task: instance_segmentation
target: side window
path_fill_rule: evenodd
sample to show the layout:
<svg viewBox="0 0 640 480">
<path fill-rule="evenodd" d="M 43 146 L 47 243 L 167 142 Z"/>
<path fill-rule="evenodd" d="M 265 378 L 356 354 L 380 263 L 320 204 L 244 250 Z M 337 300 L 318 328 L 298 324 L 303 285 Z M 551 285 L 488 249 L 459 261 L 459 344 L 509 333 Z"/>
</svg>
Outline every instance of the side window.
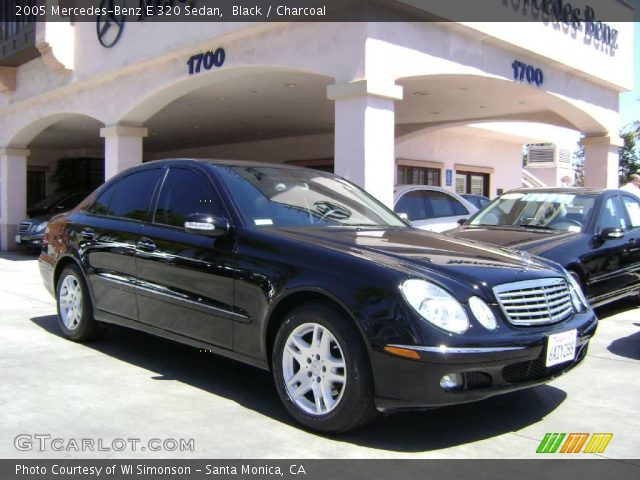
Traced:
<svg viewBox="0 0 640 480">
<path fill-rule="evenodd" d="M 459 215 L 466 215 L 469 213 L 466 208 L 455 199 L 445 193 L 432 191 L 425 192 L 427 203 L 431 206 L 432 217 L 436 218 L 439 217 L 443 217 Z"/>
<path fill-rule="evenodd" d="M 146 220 L 150 201 L 161 173 L 162 169 L 153 169 L 137 172 L 129 175 L 123 178 L 116 183 L 116 187 L 108 206 L 108 215 L 113 216 L 138 220 Z"/>
<path fill-rule="evenodd" d="M 111 215 L 111 212 L 109 210 L 109 205 L 114 192 L 116 188 L 117 184 L 112 184 L 101 193 L 89 208 L 87 211 L 88 213 L 98 215 Z"/>
<path fill-rule="evenodd" d="M 640 227 L 640 201 L 625 195 L 621 197 L 623 201 L 628 217 L 630 221 L 630 227 L 635 228 Z"/>
<path fill-rule="evenodd" d="M 394 210 L 398 213 L 405 213 L 410 221 L 423 219 L 427 218 L 426 206 L 423 195 L 421 191 L 410 191 L 402 196 L 396 205 Z"/>
<path fill-rule="evenodd" d="M 154 223 L 183 227 L 188 215 L 196 213 L 206 213 L 218 215 L 222 212 L 220 203 L 210 181 L 202 175 L 192 170 L 183 168 L 171 168 L 163 184 L 155 211 Z"/>
<path fill-rule="evenodd" d="M 600 214 L 599 222 L 598 226 L 600 230 L 607 228 L 619 228 L 626 229 L 628 228 L 626 219 L 626 215 L 623 209 L 623 207 L 618 197 L 611 197 L 606 201 Z"/>
</svg>

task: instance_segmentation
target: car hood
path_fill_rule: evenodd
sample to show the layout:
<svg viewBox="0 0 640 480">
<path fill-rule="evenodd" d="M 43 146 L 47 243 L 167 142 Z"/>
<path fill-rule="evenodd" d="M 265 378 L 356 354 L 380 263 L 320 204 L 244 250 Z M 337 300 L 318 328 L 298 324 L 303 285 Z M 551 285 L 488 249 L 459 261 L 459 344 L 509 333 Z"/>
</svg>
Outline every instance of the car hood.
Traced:
<svg viewBox="0 0 640 480">
<path fill-rule="evenodd" d="M 519 250 L 523 250 L 535 255 L 542 255 L 547 251 L 574 239 L 581 233 L 577 232 L 570 232 L 558 230 L 544 230 L 514 227 L 499 227 L 490 226 L 488 227 L 463 227 L 448 233 L 457 238 L 472 240 Z"/>
<path fill-rule="evenodd" d="M 409 274 L 427 274 L 433 272 L 471 288 L 490 287 L 500 284 L 543 277 L 558 276 L 559 272 L 544 260 L 539 258 L 533 258 L 526 253 L 456 238 L 447 235 L 409 228 L 378 230 L 369 229 L 323 228 L 281 228 L 275 230 L 278 235 L 288 237 L 293 240 L 333 249 L 352 256 L 357 256 Z"/>
</svg>

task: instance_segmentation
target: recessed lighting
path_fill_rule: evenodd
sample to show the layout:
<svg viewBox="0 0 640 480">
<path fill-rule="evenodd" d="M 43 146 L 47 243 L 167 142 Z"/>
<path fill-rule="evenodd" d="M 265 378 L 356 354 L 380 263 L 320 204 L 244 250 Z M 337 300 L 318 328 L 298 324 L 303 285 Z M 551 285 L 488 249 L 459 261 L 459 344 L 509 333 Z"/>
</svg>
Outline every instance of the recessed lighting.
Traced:
<svg viewBox="0 0 640 480">
<path fill-rule="evenodd" d="M 292 88 L 297 86 L 297 84 L 292 82 L 288 83 L 283 84 L 287 87 L 288 87 Z"/>
<path fill-rule="evenodd" d="M 198 129 L 201 127 L 198 125 L 194 125 L 193 127 L 194 129 Z"/>
<path fill-rule="evenodd" d="M 426 96 L 430 95 L 430 93 L 426 91 L 415 91 L 414 90 L 413 95 L 422 96 Z"/>
<path fill-rule="evenodd" d="M 258 90 L 251 90 L 252 95 L 253 94 L 257 94 L 258 92 Z"/>
<path fill-rule="evenodd" d="M 218 100 L 220 101 L 224 101 L 227 99 L 224 97 L 218 97 Z"/>
<path fill-rule="evenodd" d="M 433 111 L 431 112 L 430 113 L 430 114 L 434 115 L 438 115 L 441 113 L 437 111 Z"/>
</svg>

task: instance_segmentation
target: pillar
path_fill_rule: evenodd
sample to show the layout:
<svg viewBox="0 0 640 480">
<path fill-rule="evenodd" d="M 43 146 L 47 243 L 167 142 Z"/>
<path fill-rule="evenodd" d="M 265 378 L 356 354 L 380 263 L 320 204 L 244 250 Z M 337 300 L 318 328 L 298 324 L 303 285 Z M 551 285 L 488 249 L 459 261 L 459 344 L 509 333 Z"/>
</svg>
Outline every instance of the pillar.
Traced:
<svg viewBox="0 0 640 480">
<path fill-rule="evenodd" d="M 393 84 L 373 85 L 368 79 L 342 84 L 331 85 L 327 87 L 327 97 L 335 102 L 335 123 L 334 170 L 336 174 L 344 177 L 363 188 L 370 194 L 389 207 L 393 208 L 393 191 L 395 175 L 395 100 L 402 100 L 402 87 Z"/>
<path fill-rule="evenodd" d="M 622 145 L 622 140 L 616 136 L 589 136 L 582 139 L 580 143 L 584 146 L 584 187 L 607 188 L 618 188 L 619 147 Z"/>
<path fill-rule="evenodd" d="M 143 127 L 122 125 L 113 125 L 101 129 L 100 132 L 101 137 L 105 138 L 105 181 L 124 170 L 142 163 L 143 155 L 143 140 L 148 134 L 148 129 Z"/>
<path fill-rule="evenodd" d="M 29 150 L 21 148 L 0 148 L 0 247 L 1 251 L 13 250 L 17 248 L 14 238 L 16 233 L 18 224 L 27 217 L 27 195 L 26 191 L 27 161 Z"/>
</svg>

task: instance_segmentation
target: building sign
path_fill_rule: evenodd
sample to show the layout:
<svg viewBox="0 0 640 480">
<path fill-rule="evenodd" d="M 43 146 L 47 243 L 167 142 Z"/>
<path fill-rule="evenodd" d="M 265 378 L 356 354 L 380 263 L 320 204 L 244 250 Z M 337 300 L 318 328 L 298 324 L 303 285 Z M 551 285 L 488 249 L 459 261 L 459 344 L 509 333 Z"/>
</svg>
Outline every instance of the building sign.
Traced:
<svg viewBox="0 0 640 480">
<path fill-rule="evenodd" d="M 529 84 L 534 84 L 539 87 L 543 84 L 544 78 L 542 70 L 531 65 L 516 60 L 512 64 L 513 72 L 515 81 L 524 83 L 525 81 Z"/>
<path fill-rule="evenodd" d="M 102 0 L 98 9 L 97 26 L 97 36 L 101 45 L 106 48 L 110 48 L 114 46 L 120 38 L 124 28 L 126 17 L 132 17 L 137 18 L 137 21 L 142 21 L 149 17 L 160 16 L 164 17 L 177 16 L 182 13 L 182 8 L 177 4 L 185 4 L 190 0 L 139 0 L 138 6 L 134 7 L 126 7 L 123 0 Z M 194 15 L 201 14 L 211 15 L 216 12 L 220 9 L 205 8 L 204 10 L 195 8 L 192 4 L 185 7 L 185 13 Z"/>
<path fill-rule="evenodd" d="M 523 14 L 531 15 L 533 19 L 545 22 L 551 21 L 560 22 L 566 25 L 570 25 L 574 30 L 584 30 L 584 39 L 587 41 L 596 41 L 608 46 L 612 49 L 618 49 L 618 30 L 613 28 L 605 22 L 596 20 L 596 13 L 594 9 L 588 5 L 584 5 L 582 9 L 578 7 L 566 0 L 527 0 L 522 2 L 522 10 Z M 504 5 L 510 6 L 505 0 Z"/>
<path fill-rule="evenodd" d="M 446 169 L 445 172 L 445 178 L 446 186 L 452 186 L 453 179 L 452 176 L 452 170 L 450 169 Z"/>
<path fill-rule="evenodd" d="M 214 51 L 210 50 L 206 52 L 192 55 L 187 62 L 189 75 L 199 73 L 203 70 L 210 70 L 213 68 L 220 68 L 224 63 L 226 54 L 224 48 L 219 48 Z"/>
</svg>

